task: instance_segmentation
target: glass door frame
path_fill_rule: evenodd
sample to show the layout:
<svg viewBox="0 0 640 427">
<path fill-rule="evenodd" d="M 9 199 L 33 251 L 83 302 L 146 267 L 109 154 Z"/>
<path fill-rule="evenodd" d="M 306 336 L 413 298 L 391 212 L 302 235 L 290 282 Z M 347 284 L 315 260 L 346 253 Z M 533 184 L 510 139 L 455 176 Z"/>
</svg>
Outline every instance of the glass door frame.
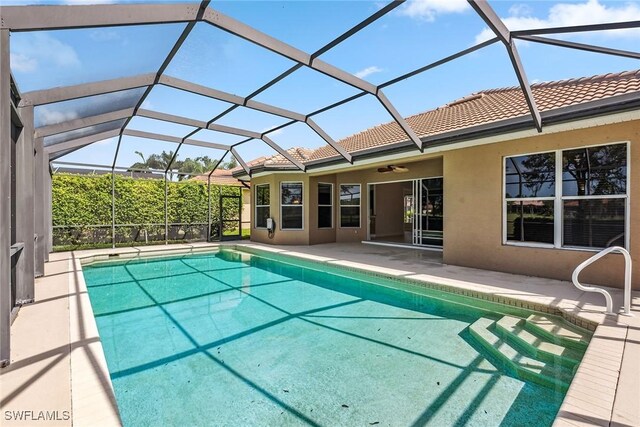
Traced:
<svg viewBox="0 0 640 427">
<path fill-rule="evenodd" d="M 388 181 L 372 182 L 367 182 L 367 197 L 371 195 L 372 186 L 374 192 L 376 191 L 374 186 L 401 182 L 412 183 L 412 224 L 412 237 L 411 246 L 418 246 L 427 248 L 442 249 L 443 245 L 422 244 L 422 234 L 421 207 L 419 203 L 422 199 L 422 181 L 430 179 L 444 179 L 444 176 L 429 176 L 415 179 L 401 179 Z M 371 209 L 367 209 L 367 219 L 366 240 L 371 242 Z M 420 233 L 416 233 L 416 228 L 419 228 Z M 372 201 L 368 200 L 368 204 Z M 444 196 L 444 188 L 443 193 Z"/>
<path fill-rule="evenodd" d="M 428 206 L 429 190 L 423 183 L 423 181 L 433 179 L 440 179 L 444 180 L 443 176 L 433 176 L 435 177 L 430 177 L 412 180 L 412 184 L 413 194 L 412 193 L 413 202 L 412 211 L 413 209 L 412 222 L 412 245 L 425 247 L 442 248 L 444 243 L 444 239 L 442 245 L 426 244 L 424 241 L 423 217 L 426 216 L 427 227 L 426 231 L 429 231 L 428 226 L 430 217 L 429 213 L 423 213 L 423 198 L 426 197 Z M 444 188 L 442 191 L 442 195 L 444 195 Z"/>
</svg>

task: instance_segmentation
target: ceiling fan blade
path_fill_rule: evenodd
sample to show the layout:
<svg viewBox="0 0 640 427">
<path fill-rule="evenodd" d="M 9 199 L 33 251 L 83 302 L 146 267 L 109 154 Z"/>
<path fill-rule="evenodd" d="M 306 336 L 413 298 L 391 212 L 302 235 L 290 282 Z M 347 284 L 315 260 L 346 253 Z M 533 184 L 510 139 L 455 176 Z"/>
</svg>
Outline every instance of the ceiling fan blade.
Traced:
<svg viewBox="0 0 640 427">
<path fill-rule="evenodd" d="M 393 172 L 398 173 L 404 173 L 409 172 L 409 169 L 407 167 L 403 166 L 394 166 L 393 168 Z"/>
</svg>

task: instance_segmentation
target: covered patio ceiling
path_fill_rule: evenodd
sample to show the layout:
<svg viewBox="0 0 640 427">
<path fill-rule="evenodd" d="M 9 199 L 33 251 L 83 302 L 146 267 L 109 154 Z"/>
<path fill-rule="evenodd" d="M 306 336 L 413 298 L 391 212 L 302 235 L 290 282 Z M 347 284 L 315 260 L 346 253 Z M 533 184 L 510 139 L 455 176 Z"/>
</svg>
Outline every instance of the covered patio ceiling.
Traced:
<svg viewBox="0 0 640 427">
<path fill-rule="evenodd" d="M 306 167 L 272 139 L 271 134 L 293 125 L 304 125 L 338 153 L 345 163 L 353 163 L 353 157 L 314 120 L 315 116 L 365 97 L 373 97 L 400 127 L 417 152 L 424 150 L 424 144 L 385 94 L 384 89 L 422 73 L 497 43 L 505 49 L 530 113 L 530 126 L 541 132 L 544 125 L 516 44 L 517 40 L 640 60 L 640 53 L 551 38 L 547 35 L 640 28 L 640 21 L 599 23 L 590 25 L 551 27 L 511 31 L 486 0 L 468 0 L 473 10 L 491 30 L 493 37 L 379 84 L 375 84 L 324 61 L 320 57 L 400 6 L 404 1 L 393 1 L 310 54 L 216 10 L 208 0 L 198 3 L 162 4 L 121 4 L 38 6 L 3 6 L 0 10 L 2 29 L 12 33 L 108 27 L 172 24 L 184 24 L 182 31 L 156 72 L 61 87 L 46 88 L 19 94 L 19 107 L 81 103 L 83 99 L 99 99 L 85 115 L 35 127 L 35 138 L 41 138 L 51 162 L 75 151 L 109 138 L 118 138 L 114 158 L 105 167 L 115 171 L 123 137 L 169 142 L 177 146 L 164 172 L 170 171 L 180 149 L 189 146 L 219 150 L 223 153 L 217 161 L 216 168 L 231 153 L 245 171 L 250 174 L 249 160 L 240 155 L 237 149 L 259 139 L 302 171 L 306 171 Z M 172 76 L 167 73 L 168 67 L 198 23 L 206 24 L 282 57 L 295 64 L 245 96 L 239 95 Z M 305 68 L 313 70 L 355 90 L 355 94 L 310 112 L 295 111 L 255 100 L 258 96 L 297 71 Z M 176 89 L 226 103 L 226 109 L 207 120 L 157 111 L 143 106 L 153 88 L 160 86 Z M 219 121 L 239 107 L 280 117 L 285 123 L 262 131 L 225 125 Z M 134 117 L 187 126 L 194 129 L 181 136 L 137 130 L 129 126 Z M 197 134 L 203 130 L 240 137 L 239 141 L 230 144 L 203 140 Z M 468 78 L 474 78 L 474 72 L 470 70 Z M 302 96 L 291 92 L 291 97 Z"/>
</svg>

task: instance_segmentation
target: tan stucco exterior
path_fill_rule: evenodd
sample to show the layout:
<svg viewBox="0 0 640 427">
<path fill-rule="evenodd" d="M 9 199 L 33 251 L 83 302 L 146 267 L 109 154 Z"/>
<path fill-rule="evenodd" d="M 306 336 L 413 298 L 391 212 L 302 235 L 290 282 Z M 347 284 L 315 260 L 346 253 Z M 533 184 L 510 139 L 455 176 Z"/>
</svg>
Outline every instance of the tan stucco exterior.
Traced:
<svg viewBox="0 0 640 427">
<path fill-rule="evenodd" d="M 255 206 L 255 188 L 261 184 L 270 184 L 270 216 L 274 219 L 276 226 L 276 230 L 272 238 L 269 238 L 267 230 L 263 228 L 256 228 L 253 221 L 251 225 L 251 240 L 257 242 L 277 244 L 305 245 L 310 243 L 309 236 L 309 207 L 310 205 L 309 176 L 303 173 L 276 173 L 265 176 L 252 178 L 251 206 Z M 282 230 L 280 227 L 280 182 L 302 182 L 303 186 L 303 230 Z"/>
<path fill-rule="evenodd" d="M 261 184 L 270 184 L 271 203 L 270 207 L 271 215 L 277 225 L 273 238 L 269 238 L 266 230 L 254 228 L 256 223 L 252 223 L 251 240 L 256 242 L 278 244 L 314 244 L 336 242 L 357 242 L 367 239 L 367 214 L 368 200 L 367 183 L 387 182 L 429 177 L 442 176 L 442 157 L 437 157 L 432 159 L 409 163 L 401 163 L 409 168 L 409 172 L 401 174 L 381 174 L 377 172 L 377 166 L 355 171 L 343 172 L 332 174 L 312 176 L 302 173 L 274 173 L 252 178 L 252 189 Z M 304 230 L 280 230 L 280 183 L 289 181 L 303 182 L 304 219 Z M 361 184 L 361 216 L 360 227 L 341 228 L 339 221 L 339 204 L 338 193 L 340 184 Z M 317 206 L 317 193 L 318 183 L 328 183 L 333 184 L 333 228 L 318 229 Z M 255 199 L 255 189 L 251 193 L 252 206 Z"/>
<path fill-rule="evenodd" d="M 640 120 L 539 135 L 456 149 L 423 155 L 421 161 L 396 160 L 349 167 L 330 173 L 272 173 L 252 178 L 252 186 L 263 183 L 271 184 L 271 215 L 279 226 L 280 181 L 303 181 L 304 191 L 304 231 L 286 231 L 277 228 L 274 238 L 269 239 L 265 230 L 256 229 L 252 223 L 252 240 L 263 243 L 284 244 L 313 244 L 335 242 L 359 242 L 367 239 L 369 197 L 367 184 L 444 176 L 444 234 L 443 257 L 445 263 L 556 279 L 569 280 L 574 267 L 595 253 L 588 250 L 525 247 L 503 244 L 503 158 L 507 156 L 628 141 L 630 149 L 627 184 L 630 202 L 629 211 L 630 249 L 634 262 L 633 281 L 635 290 L 640 288 L 640 202 Z M 340 184 L 361 184 L 361 227 L 353 228 L 340 228 L 339 223 L 338 191 Z M 621 255 L 612 255 L 585 270 L 582 277 L 583 282 L 621 287 L 623 282 L 623 264 Z M 320 182 L 334 184 L 334 216 L 332 229 L 317 229 L 317 186 Z M 394 204 L 400 199 L 399 186 L 378 186 L 385 203 Z M 402 174 L 380 174 L 377 168 L 388 164 L 405 165 L 410 171 Z M 376 224 L 380 234 L 397 232 Z M 255 196 L 252 190 L 252 203 Z"/>
<path fill-rule="evenodd" d="M 629 215 L 630 249 L 634 263 L 633 280 L 635 289 L 640 289 L 640 199 L 640 121 L 629 122 L 509 141 L 451 151 L 444 155 L 444 192 L 445 198 L 444 233 L 445 239 L 443 255 L 446 263 L 528 275 L 570 280 L 573 269 L 581 262 L 593 255 L 594 251 L 522 247 L 502 245 L 502 160 L 504 156 L 601 144 L 629 141 L 631 161 L 628 170 L 627 184 L 630 203 Z M 585 269 L 583 277 L 585 282 L 621 287 L 623 282 L 623 261 L 621 255 L 612 255 Z"/>
<path fill-rule="evenodd" d="M 242 229 L 250 229 L 252 221 L 251 204 L 251 190 L 247 188 L 242 188 L 241 194 L 242 196 L 242 210 L 241 214 L 242 218 Z"/>
</svg>

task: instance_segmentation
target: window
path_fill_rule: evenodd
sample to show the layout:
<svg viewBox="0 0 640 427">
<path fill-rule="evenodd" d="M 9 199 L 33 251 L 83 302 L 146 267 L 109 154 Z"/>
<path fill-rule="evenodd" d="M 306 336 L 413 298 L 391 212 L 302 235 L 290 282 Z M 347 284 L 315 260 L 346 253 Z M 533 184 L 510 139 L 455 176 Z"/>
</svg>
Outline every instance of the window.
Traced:
<svg viewBox="0 0 640 427">
<path fill-rule="evenodd" d="M 361 197 L 360 184 L 344 184 L 340 186 L 340 226 L 344 228 L 353 227 L 351 228 L 356 228 L 360 227 L 360 201 Z"/>
<path fill-rule="evenodd" d="M 627 198 L 627 144 L 622 144 L 602 146 L 563 151 L 562 156 L 562 200 L 563 216 L 562 245 L 571 246 L 603 248 L 616 245 L 625 247 L 626 210 Z"/>
<path fill-rule="evenodd" d="M 505 163 L 506 228 L 508 241 L 543 243 L 554 244 L 554 207 L 555 185 L 555 153 L 550 153 L 537 154 L 506 158 Z"/>
<path fill-rule="evenodd" d="M 303 229 L 303 186 L 301 182 L 286 183 L 284 181 L 281 185 L 281 230 L 292 229 Z"/>
<path fill-rule="evenodd" d="M 267 224 L 267 220 L 270 216 L 270 188 L 269 184 L 261 184 L 256 186 L 255 200 L 256 205 L 255 226 L 257 228 L 266 228 Z"/>
<path fill-rule="evenodd" d="M 318 183 L 318 228 L 332 228 L 333 226 L 332 216 L 333 184 Z"/>
<path fill-rule="evenodd" d="M 510 243 L 519 242 L 551 245 L 557 247 L 574 247 L 601 248 L 617 245 L 626 246 L 627 178 L 627 144 L 616 144 L 505 158 L 504 178 L 505 192 L 505 240 Z"/>
</svg>

